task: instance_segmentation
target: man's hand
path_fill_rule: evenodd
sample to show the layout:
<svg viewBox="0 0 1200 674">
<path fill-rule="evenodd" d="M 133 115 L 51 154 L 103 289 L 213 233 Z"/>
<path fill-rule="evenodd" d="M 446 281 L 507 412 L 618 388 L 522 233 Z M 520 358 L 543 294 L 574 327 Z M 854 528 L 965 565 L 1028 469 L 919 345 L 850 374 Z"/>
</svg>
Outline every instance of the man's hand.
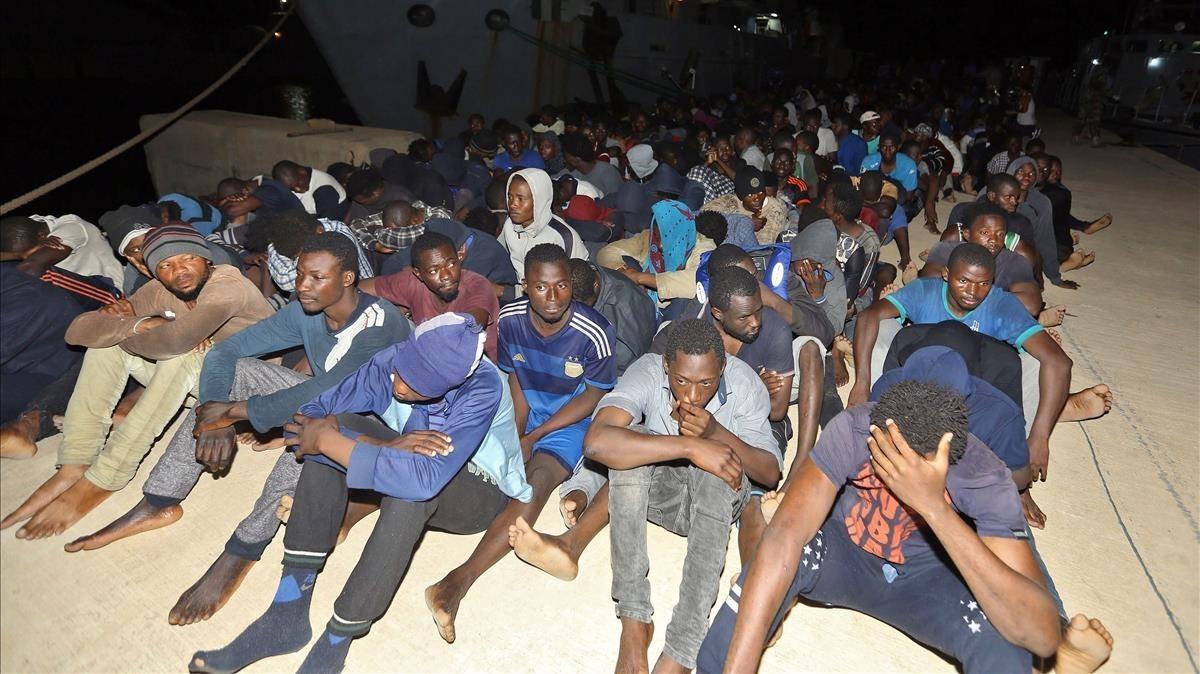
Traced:
<svg viewBox="0 0 1200 674">
<path fill-rule="evenodd" d="M 687 403 L 679 402 L 677 408 L 677 412 L 681 435 L 686 437 L 711 438 L 717 427 L 717 423 L 710 413 L 702 407 Z"/>
<path fill-rule="evenodd" d="M 717 477 L 730 486 L 736 492 L 741 488 L 742 468 L 741 460 L 735 452 L 723 443 L 697 438 L 689 442 L 689 460 L 695 466 Z"/>
<path fill-rule="evenodd" d="M 528 462 L 531 458 L 533 449 L 537 439 L 529 434 L 520 437 L 520 445 L 524 462 Z"/>
<path fill-rule="evenodd" d="M 198 405 L 194 409 L 196 416 L 196 422 L 194 432 L 194 437 L 199 437 L 202 433 L 232 426 L 237 422 L 246 419 L 244 410 L 238 415 L 239 407 L 244 408 L 244 403 L 222 402 L 212 401 Z"/>
<path fill-rule="evenodd" d="M 648 273 L 623 265 L 617 270 L 632 281 L 640 286 L 644 286 L 647 274 Z"/>
<path fill-rule="evenodd" d="M 205 470 L 214 474 L 218 474 L 224 471 L 229 467 L 236 445 L 236 431 L 230 426 L 200 432 L 197 436 L 195 453 L 196 461 L 204 466 Z"/>
<path fill-rule="evenodd" d="M 65 244 L 58 237 L 50 236 L 41 240 L 34 246 L 28 249 L 22 253 L 22 258 L 27 259 L 39 250 L 49 250 L 70 253 L 73 249 Z"/>
<path fill-rule="evenodd" d="M 98 310 L 100 314 L 114 316 L 133 317 L 137 315 L 131 302 L 126 299 L 120 299 L 115 302 L 104 306 Z"/>
<path fill-rule="evenodd" d="M 1038 438 L 1032 436 L 1028 438 L 1028 443 L 1030 454 L 1030 468 L 1032 481 L 1045 481 L 1048 475 L 1049 448 L 1048 443 L 1048 439 Z"/>
<path fill-rule="evenodd" d="M 911 448 L 895 423 L 890 419 L 885 422 L 886 430 L 872 425 L 868 444 L 875 473 L 891 492 L 907 506 L 923 517 L 928 518 L 946 505 L 945 486 L 949 465 L 949 448 L 953 433 L 944 433 L 932 458 L 926 458 Z"/>
<path fill-rule="evenodd" d="M 754 231 L 757 232 L 761 230 L 766 224 L 766 219 L 761 214 L 761 212 L 756 212 L 751 215 L 751 219 L 753 226 Z"/>
<path fill-rule="evenodd" d="M 157 328 L 163 325 L 170 323 L 167 319 L 159 316 L 151 316 L 145 318 L 136 324 L 133 334 L 142 334 Z"/>
<path fill-rule="evenodd" d="M 799 261 L 798 266 L 799 270 L 798 274 L 803 282 L 811 298 L 815 299 L 824 295 L 826 285 L 826 281 L 823 268 L 821 264 L 810 259 L 806 258 Z"/>
<path fill-rule="evenodd" d="M 389 447 L 429 457 L 448 455 L 454 449 L 449 435 L 434 430 L 419 430 L 406 433 L 385 443 Z"/>
<path fill-rule="evenodd" d="M 321 454 L 320 446 L 323 435 L 329 432 L 340 433 L 336 417 L 331 415 L 319 418 L 308 417 L 300 414 L 294 414 L 292 423 L 285 424 L 284 430 L 295 435 L 285 439 L 285 444 L 296 447 L 295 454 L 298 459 L 304 456 Z"/>
<path fill-rule="evenodd" d="M 760 378 L 766 387 L 769 395 L 773 396 L 778 392 L 783 389 L 784 383 L 784 378 L 775 371 L 766 369 L 765 367 L 760 367 L 759 374 Z"/>
</svg>

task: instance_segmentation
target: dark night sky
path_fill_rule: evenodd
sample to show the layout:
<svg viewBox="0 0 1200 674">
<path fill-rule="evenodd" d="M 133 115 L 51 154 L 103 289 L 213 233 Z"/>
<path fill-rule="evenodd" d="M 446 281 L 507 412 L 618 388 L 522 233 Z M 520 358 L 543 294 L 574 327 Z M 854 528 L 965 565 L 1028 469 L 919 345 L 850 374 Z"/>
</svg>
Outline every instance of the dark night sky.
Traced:
<svg viewBox="0 0 1200 674">
<path fill-rule="evenodd" d="M 84 3 L 62 0 L 7 5 L 0 33 L 0 73 L 6 105 L 0 109 L 7 158 L 0 181 L 0 199 L 10 199 L 109 149 L 138 132 L 137 115 L 174 109 L 224 72 L 263 34 L 260 26 L 270 25 L 278 0 L 210 0 L 200 3 L 173 3 L 154 0 L 113 0 Z M 874 0 L 817 0 L 826 22 L 842 22 L 850 48 L 877 53 L 877 62 L 944 57 L 961 60 L 1024 55 L 1047 55 L 1065 64 L 1076 51 L 1076 42 L 1122 25 L 1130 2 L 1099 0 L 972 2 L 878 2 Z M 356 118 L 297 16 L 284 29 L 284 38 L 269 45 L 248 67 L 201 106 L 277 115 L 283 113 L 271 88 L 280 84 L 304 84 L 314 88 L 314 114 L 353 124 Z M 106 208 L 153 198 L 143 153 L 134 149 L 100 170 L 25 208 L 22 212 L 75 212 L 92 219 Z M 797 10 L 810 3 L 783 1 L 785 20 Z"/>
</svg>

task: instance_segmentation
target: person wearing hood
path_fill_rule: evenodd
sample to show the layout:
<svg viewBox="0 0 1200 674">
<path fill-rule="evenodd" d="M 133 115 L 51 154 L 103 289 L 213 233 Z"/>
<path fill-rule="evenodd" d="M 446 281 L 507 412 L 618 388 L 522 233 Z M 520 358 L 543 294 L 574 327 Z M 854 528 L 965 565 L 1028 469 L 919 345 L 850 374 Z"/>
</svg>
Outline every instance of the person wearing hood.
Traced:
<svg viewBox="0 0 1200 674">
<path fill-rule="evenodd" d="M 653 146 L 643 143 L 634 146 L 626 153 L 627 167 L 627 179 L 639 183 L 646 183 L 659 166 L 659 162 L 655 159 Z"/>
<path fill-rule="evenodd" d="M 353 488 L 381 493 L 380 514 L 363 553 L 337 599 L 325 631 L 313 645 L 299 671 L 340 672 L 353 639 L 363 637 L 388 608 L 427 527 L 463 535 L 482 532 L 511 501 L 528 502 L 531 498 L 516 431 L 513 398 L 498 367 L 483 357 L 485 331 L 469 314 L 447 313 L 423 323 L 408 340 L 384 349 L 336 385 L 302 406 L 287 430 L 295 434 L 286 441 L 304 461 L 284 537 L 283 572 L 279 587 L 266 613 L 223 649 L 195 653 L 188 667 L 193 672 L 235 671 L 261 659 L 296 652 L 310 641 L 309 611 L 316 578 L 337 541 L 342 518 L 329 513 L 344 513 Z M 381 421 L 358 414 L 374 413 Z"/>
<path fill-rule="evenodd" d="M 499 238 L 500 243 L 509 253 L 511 263 L 520 281 L 524 282 L 524 258 L 529 250 L 540 243 L 552 243 L 563 248 L 569 257 L 586 260 L 590 257 L 578 233 L 570 226 L 552 212 L 554 193 L 553 183 L 547 173 L 540 169 L 521 169 L 510 175 L 507 184 L 507 200 L 508 216 L 502 227 Z"/>
<path fill-rule="evenodd" d="M 1014 177 L 1020 185 L 1019 201 L 1017 210 L 1028 218 L 1033 224 L 1034 234 L 1032 242 L 1041 259 L 1042 271 L 1052 284 L 1070 289 L 1079 288 L 1077 283 L 1063 279 L 1060 270 L 1053 221 L 1053 207 L 1049 198 L 1035 188 L 1038 174 L 1038 169 L 1034 159 L 1027 156 L 1021 156 L 1009 162 L 1005 172 Z"/>
<path fill-rule="evenodd" d="M 535 146 L 545 165 L 545 169 L 552 178 L 556 178 L 565 173 L 567 170 L 558 135 L 551 132 L 535 133 Z"/>
<path fill-rule="evenodd" d="M 717 198 L 705 204 L 702 210 L 719 212 L 727 216 L 732 215 L 746 216 L 751 219 L 757 242 L 761 244 L 770 244 L 775 242 L 779 236 L 788 226 L 787 207 L 779 198 L 766 196 L 766 181 L 762 171 L 756 168 L 747 166 L 739 169 L 734 179 L 735 193 Z"/>
<path fill-rule="evenodd" d="M 652 218 L 650 226 L 635 236 L 606 245 L 597 255 L 597 261 L 601 266 L 619 271 L 643 288 L 663 308 L 673 300 L 694 298 L 696 291 L 696 273 L 703 255 L 717 247 L 712 240 L 696 231 L 695 214 L 681 202 L 665 198 L 651 206 Z"/>
</svg>

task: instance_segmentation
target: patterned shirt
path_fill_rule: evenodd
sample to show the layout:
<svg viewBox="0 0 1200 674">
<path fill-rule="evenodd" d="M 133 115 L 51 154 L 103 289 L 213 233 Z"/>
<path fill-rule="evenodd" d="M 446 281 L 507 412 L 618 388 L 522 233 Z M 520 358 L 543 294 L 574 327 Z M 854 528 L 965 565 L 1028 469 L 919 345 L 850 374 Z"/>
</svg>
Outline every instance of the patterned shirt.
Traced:
<svg viewBox="0 0 1200 674">
<path fill-rule="evenodd" d="M 383 214 L 380 212 L 352 221 L 350 226 L 360 243 L 367 249 L 373 249 L 376 243 L 394 250 L 410 247 L 425 230 L 423 225 L 398 228 L 383 227 Z M 426 220 L 434 218 L 454 219 L 452 213 L 445 208 L 428 205 L 418 200 L 411 203 L 413 207 L 424 212 Z"/>
<path fill-rule="evenodd" d="M 718 198 L 735 192 L 735 186 L 732 180 L 722 172 L 713 169 L 707 166 L 701 165 L 692 167 L 687 173 L 686 178 L 700 183 L 703 187 L 705 192 L 704 201 L 706 203 Z"/>
<path fill-rule="evenodd" d="M 267 261 L 268 269 L 276 286 L 281 290 L 287 292 L 293 292 L 295 288 L 296 272 L 296 260 L 287 257 L 277 252 L 273 244 L 268 244 L 268 256 Z M 319 218 L 325 232 L 338 232 L 356 243 L 356 247 L 358 242 L 353 232 L 343 223 L 325 218 Z M 360 279 L 371 278 L 375 275 L 370 261 L 360 249 L 358 258 Z"/>
</svg>

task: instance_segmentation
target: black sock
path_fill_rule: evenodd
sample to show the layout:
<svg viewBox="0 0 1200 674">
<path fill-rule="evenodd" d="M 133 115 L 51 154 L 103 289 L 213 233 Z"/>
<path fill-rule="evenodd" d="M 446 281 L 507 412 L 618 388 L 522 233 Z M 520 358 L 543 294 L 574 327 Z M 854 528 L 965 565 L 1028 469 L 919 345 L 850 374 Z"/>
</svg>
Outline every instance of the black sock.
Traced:
<svg viewBox="0 0 1200 674">
<path fill-rule="evenodd" d="M 341 672 L 353 638 L 352 636 L 337 634 L 327 627 L 324 632 L 320 635 L 298 670 L 298 674 L 335 674 Z"/>
<path fill-rule="evenodd" d="M 317 572 L 316 568 L 285 566 L 275 597 L 266 612 L 248 627 L 226 647 L 215 651 L 200 651 L 194 654 L 189 666 L 190 671 L 212 673 L 237 671 L 261 659 L 298 651 L 310 640 L 309 609 Z"/>
</svg>

